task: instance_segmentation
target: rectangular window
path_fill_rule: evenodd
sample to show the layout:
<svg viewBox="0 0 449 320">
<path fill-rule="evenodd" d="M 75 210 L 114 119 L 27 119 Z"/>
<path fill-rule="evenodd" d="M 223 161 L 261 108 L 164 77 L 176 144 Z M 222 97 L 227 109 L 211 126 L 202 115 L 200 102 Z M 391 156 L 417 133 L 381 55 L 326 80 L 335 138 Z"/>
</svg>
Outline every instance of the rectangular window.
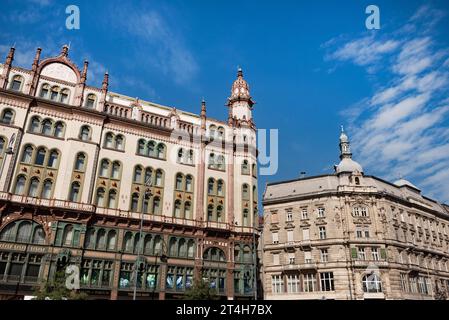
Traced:
<svg viewBox="0 0 449 320">
<path fill-rule="evenodd" d="M 307 264 L 312 263 L 312 256 L 311 251 L 304 251 L 304 255 L 305 263 Z"/>
<path fill-rule="evenodd" d="M 364 233 L 365 233 L 365 238 L 369 238 L 369 231 L 367 228 Z"/>
<path fill-rule="evenodd" d="M 326 228 L 324 226 L 320 226 L 322 227 L 319 227 L 319 234 L 321 240 L 326 239 Z"/>
<path fill-rule="evenodd" d="M 309 229 L 303 229 L 302 232 L 303 236 L 303 240 L 310 240 L 310 238 Z"/>
<path fill-rule="evenodd" d="M 286 217 L 286 221 L 289 222 L 293 221 L 293 215 L 292 210 L 287 210 Z"/>
<path fill-rule="evenodd" d="M 377 261 L 381 260 L 380 259 L 379 250 L 379 248 L 375 247 L 373 247 L 371 248 L 372 260 Z"/>
<path fill-rule="evenodd" d="M 320 253 L 321 262 L 328 262 L 328 249 L 322 249 L 321 248 Z"/>
<path fill-rule="evenodd" d="M 320 279 L 321 291 L 333 291 L 335 290 L 334 285 L 334 281 L 333 272 L 323 272 L 321 273 L 320 274 Z"/>
<path fill-rule="evenodd" d="M 278 234 L 277 232 L 273 232 L 272 235 L 272 243 L 274 244 L 278 244 L 279 242 Z"/>
<path fill-rule="evenodd" d="M 273 254 L 273 264 L 275 265 L 279 265 L 280 263 L 279 254 Z"/>
<path fill-rule="evenodd" d="M 407 275 L 403 273 L 400 274 L 401 286 L 401 290 L 404 292 L 408 292 L 407 277 Z"/>
<path fill-rule="evenodd" d="M 299 275 L 295 274 L 296 275 L 288 275 L 287 278 L 287 292 L 290 293 L 298 293 L 300 290 L 300 280 Z"/>
<path fill-rule="evenodd" d="M 362 230 L 358 229 L 356 231 L 356 237 L 358 238 L 362 238 L 363 234 L 362 236 Z"/>
<path fill-rule="evenodd" d="M 295 264 L 295 254 L 293 253 L 289 253 L 289 264 Z"/>
<path fill-rule="evenodd" d="M 273 223 L 278 223 L 278 216 L 277 212 L 272 212 L 271 216 L 272 222 Z"/>
<path fill-rule="evenodd" d="M 315 274 L 304 274 L 303 277 L 303 282 L 304 292 L 314 292 L 315 290 Z"/>
<path fill-rule="evenodd" d="M 274 294 L 279 293 L 283 293 L 284 291 L 284 285 L 283 280 L 281 275 L 276 275 L 272 276 L 272 293 Z"/>
<path fill-rule="evenodd" d="M 364 247 L 359 247 L 358 250 L 358 259 L 361 260 L 366 260 L 365 249 Z"/>
<path fill-rule="evenodd" d="M 302 211 L 301 215 L 302 219 L 308 219 L 308 212 L 306 208 L 303 208 Z"/>
<path fill-rule="evenodd" d="M 318 217 L 320 218 L 324 218 L 325 216 L 325 209 L 323 207 L 319 207 L 318 210 Z"/>
<path fill-rule="evenodd" d="M 287 240 L 288 242 L 292 242 L 294 241 L 293 236 L 293 232 L 292 230 L 288 230 L 287 233 Z"/>
<path fill-rule="evenodd" d="M 416 277 L 412 277 L 408 280 L 410 280 L 410 290 L 412 293 L 416 293 L 418 292 L 417 285 Z"/>
</svg>

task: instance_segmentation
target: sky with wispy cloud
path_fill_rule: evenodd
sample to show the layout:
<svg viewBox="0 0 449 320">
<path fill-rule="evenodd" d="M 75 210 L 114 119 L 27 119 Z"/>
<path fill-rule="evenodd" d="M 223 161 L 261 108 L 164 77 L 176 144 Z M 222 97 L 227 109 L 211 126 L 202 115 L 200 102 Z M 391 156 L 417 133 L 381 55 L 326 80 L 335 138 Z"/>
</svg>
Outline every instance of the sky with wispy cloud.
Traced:
<svg viewBox="0 0 449 320">
<path fill-rule="evenodd" d="M 366 174 L 376 175 L 389 181 L 404 177 L 422 189 L 424 194 L 449 203 L 449 114 L 449 4 L 446 0 L 346 1 L 240 1 L 234 0 L 106 1 L 2 0 L 0 14 L 0 54 L 4 59 L 10 46 L 16 45 L 15 64 L 30 68 L 36 47 L 42 47 L 44 57 L 58 54 L 63 44 L 70 44 L 70 56 L 80 67 L 84 58 L 89 61 L 88 83 L 100 86 L 103 73 L 109 71 L 112 90 L 128 95 L 198 113 L 202 97 L 206 98 L 209 116 L 221 119 L 228 117 L 225 103 L 238 66 L 242 67 L 255 101 L 254 115 L 258 128 L 279 128 L 279 170 L 275 176 L 261 177 L 260 192 L 266 182 L 296 178 L 302 170 L 309 175 L 332 173 L 333 165 L 338 162 L 338 137 L 341 124 L 346 127 L 351 139 L 354 158 L 363 165 Z M 381 30 L 367 30 L 365 26 L 365 9 L 370 3 L 380 7 Z M 81 30 L 65 29 L 66 7 L 71 4 L 79 5 L 81 13 Z"/>
</svg>

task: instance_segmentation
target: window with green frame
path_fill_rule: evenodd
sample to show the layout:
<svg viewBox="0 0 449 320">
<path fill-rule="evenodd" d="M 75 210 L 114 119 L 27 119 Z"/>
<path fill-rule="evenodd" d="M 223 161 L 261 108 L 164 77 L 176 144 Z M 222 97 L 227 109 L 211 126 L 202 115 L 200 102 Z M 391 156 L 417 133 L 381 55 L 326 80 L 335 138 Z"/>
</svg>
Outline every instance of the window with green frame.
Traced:
<svg viewBox="0 0 449 320">
<path fill-rule="evenodd" d="M 84 227 L 80 224 L 69 223 L 63 222 L 57 222 L 53 228 L 56 232 L 56 236 L 54 242 L 54 246 L 77 247 L 80 245 L 80 236 L 82 228 Z"/>
</svg>

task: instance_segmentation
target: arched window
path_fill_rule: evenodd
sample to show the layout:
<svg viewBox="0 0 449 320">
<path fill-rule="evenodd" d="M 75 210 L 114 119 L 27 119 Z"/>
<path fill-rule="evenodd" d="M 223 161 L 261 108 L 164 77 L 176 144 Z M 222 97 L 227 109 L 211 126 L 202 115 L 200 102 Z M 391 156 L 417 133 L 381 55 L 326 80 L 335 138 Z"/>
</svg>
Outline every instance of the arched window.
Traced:
<svg viewBox="0 0 449 320">
<path fill-rule="evenodd" d="M 224 137 L 225 132 L 224 128 L 220 126 L 221 127 L 218 127 L 217 131 L 218 135 L 218 139 L 222 140 Z"/>
<path fill-rule="evenodd" d="M 215 166 L 215 155 L 214 153 L 210 153 L 209 156 L 208 163 L 208 167 L 210 168 L 214 168 Z"/>
<path fill-rule="evenodd" d="M 220 204 L 217 208 L 217 220 L 218 222 L 222 222 L 224 221 L 223 212 L 223 208 Z"/>
<path fill-rule="evenodd" d="M 130 232 L 126 232 L 123 243 L 123 250 L 126 252 L 132 252 L 133 250 L 133 244 L 132 233 Z"/>
<path fill-rule="evenodd" d="M 249 213 L 248 209 L 244 209 L 243 212 L 243 222 L 242 222 L 245 227 L 249 226 Z"/>
<path fill-rule="evenodd" d="M 61 91 L 60 98 L 60 102 L 63 103 L 67 104 L 69 99 L 70 91 L 68 89 L 64 89 Z"/>
<path fill-rule="evenodd" d="M 177 163 L 183 163 L 184 161 L 183 162 L 184 158 L 184 151 L 181 147 L 178 151 L 177 158 Z"/>
<path fill-rule="evenodd" d="M 216 126 L 214 125 L 210 125 L 209 130 L 209 136 L 211 141 L 215 139 L 214 138 L 216 137 Z"/>
<path fill-rule="evenodd" d="M 243 251 L 243 261 L 248 263 L 252 262 L 252 258 L 251 249 L 248 245 L 244 246 Z"/>
<path fill-rule="evenodd" d="M 31 121 L 30 127 L 30 131 L 34 133 L 39 133 L 41 131 L 40 128 L 40 121 L 39 117 L 35 116 L 34 116 Z"/>
<path fill-rule="evenodd" d="M 137 212 L 138 210 L 139 199 L 139 195 L 138 193 L 134 193 L 132 194 L 131 207 L 131 211 L 133 212 Z"/>
<path fill-rule="evenodd" d="M 88 126 L 82 126 L 80 132 L 80 137 L 79 135 L 80 140 L 85 141 L 89 141 L 90 139 L 90 127 Z"/>
<path fill-rule="evenodd" d="M 14 112 L 10 109 L 5 109 L 2 114 L 1 118 L 1 122 L 4 124 L 12 124 L 14 116 Z"/>
<path fill-rule="evenodd" d="M 136 166 L 134 171 L 133 180 L 136 183 L 142 183 L 142 168 L 140 166 Z"/>
<path fill-rule="evenodd" d="M 104 207 L 105 191 L 103 188 L 99 188 L 97 191 L 96 196 L 96 205 L 99 207 Z"/>
<path fill-rule="evenodd" d="M 107 148 L 111 148 L 111 150 L 114 146 L 114 135 L 110 132 L 109 131 L 106 135 L 105 140 L 105 147 Z"/>
<path fill-rule="evenodd" d="M 360 185 L 360 181 L 359 177 L 355 177 L 355 183 L 356 185 Z"/>
<path fill-rule="evenodd" d="M 108 232 L 107 243 L 107 250 L 115 250 L 116 246 L 117 237 L 116 232 L 115 230 L 111 230 Z"/>
<path fill-rule="evenodd" d="M 52 124 L 51 120 L 47 119 L 42 122 L 42 131 L 41 133 L 45 135 L 51 135 L 52 133 Z"/>
<path fill-rule="evenodd" d="M 151 167 L 147 167 L 145 170 L 145 173 L 144 182 L 146 185 L 150 185 L 152 183 L 153 169 Z"/>
<path fill-rule="evenodd" d="M 52 150 L 48 159 L 47 166 L 48 167 L 52 168 L 56 168 L 58 164 L 58 157 L 59 155 L 57 151 L 53 150 Z"/>
<path fill-rule="evenodd" d="M 185 201 L 184 208 L 184 218 L 188 219 L 192 219 L 191 203 L 188 200 L 186 203 Z"/>
<path fill-rule="evenodd" d="M 43 84 L 41 88 L 40 95 L 41 99 L 42 98 L 48 99 L 48 95 L 50 88 L 51 87 L 47 84 Z"/>
<path fill-rule="evenodd" d="M 258 200 L 257 191 L 257 187 L 255 186 L 253 186 L 253 202 L 257 202 Z"/>
<path fill-rule="evenodd" d="M 38 227 L 35 227 L 33 236 L 32 243 L 37 244 L 44 244 L 45 242 L 45 233 L 42 227 L 40 226 L 36 226 Z"/>
<path fill-rule="evenodd" d="M 21 91 L 23 81 L 23 77 L 19 75 L 15 75 L 12 79 L 10 87 L 11 90 L 17 91 Z"/>
<path fill-rule="evenodd" d="M 153 253 L 156 254 L 160 254 L 162 247 L 162 241 L 160 236 L 158 235 L 159 236 L 155 236 L 153 244 Z"/>
<path fill-rule="evenodd" d="M 206 260 L 214 261 L 225 262 L 226 260 L 224 252 L 219 248 L 215 247 L 211 247 L 207 249 L 206 249 L 203 254 L 203 259 Z"/>
<path fill-rule="evenodd" d="M 165 159 L 165 145 L 163 144 L 159 144 L 157 147 L 157 157 L 160 159 Z"/>
<path fill-rule="evenodd" d="M 136 235 L 135 233 L 134 240 L 134 246 L 133 251 L 135 254 L 140 253 L 141 253 L 142 249 L 140 246 L 141 239 L 140 234 L 141 233 L 137 233 Z"/>
<path fill-rule="evenodd" d="M 55 125 L 54 135 L 55 137 L 62 138 L 63 136 L 64 131 L 64 127 L 63 123 L 59 122 L 58 121 Z"/>
<path fill-rule="evenodd" d="M 219 179 L 221 180 L 218 180 L 217 185 L 217 195 L 220 196 L 224 196 L 225 192 L 224 191 L 224 184 L 223 180 Z"/>
<path fill-rule="evenodd" d="M 76 157 L 75 164 L 75 170 L 78 171 L 84 172 L 85 168 L 86 156 L 84 153 L 78 153 Z"/>
<path fill-rule="evenodd" d="M 99 229 L 97 233 L 96 244 L 96 249 L 103 250 L 107 249 L 106 248 L 106 231 L 103 229 Z"/>
<path fill-rule="evenodd" d="M 109 167 L 109 161 L 105 159 L 103 159 L 101 163 L 100 170 L 100 176 L 103 177 L 108 177 Z"/>
<path fill-rule="evenodd" d="M 209 206 L 208 204 L 207 215 L 208 213 L 207 220 L 210 221 L 214 221 L 213 212 L 214 214 L 214 206 L 210 204 Z"/>
<path fill-rule="evenodd" d="M 185 239 L 181 238 L 178 243 L 178 256 L 181 257 L 185 257 L 187 254 L 187 244 Z"/>
<path fill-rule="evenodd" d="M 245 200 L 249 200 L 249 189 L 248 191 L 249 187 L 248 184 L 243 184 L 242 189 L 242 199 Z"/>
<path fill-rule="evenodd" d="M 193 258 L 194 256 L 194 251 L 195 251 L 194 249 L 195 245 L 194 240 L 189 240 L 187 246 L 187 255 L 189 258 Z"/>
<path fill-rule="evenodd" d="M 153 213 L 156 214 L 161 214 L 160 199 L 159 197 L 154 197 L 153 200 Z"/>
<path fill-rule="evenodd" d="M 6 143 L 6 142 L 5 138 L 1 137 L 0 138 L 0 156 L 4 155 L 3 154 Z"/>
<path fill-rule="evenodd" d="M 63 238 L 62 242 L 64 246 L 71 246 L 73 241 L 73 226 L 70 224 L 65 226 L 63 234 Z"/>
<path fill-rule="evenodd" d="M 223 155 L 219 155 L 217 158 L 217 162 L 216 165 L 217 169 L 221 170 L 225 170 L 225 159 Z"/>
<path fill-rule="evenodd" d="M 26 181 L 26 180 L 25 176 L 20 175 L 19 177 L 18 175 L 16 182 L 15 189 L 14 193 L 18 195 L 23 195 L 25 187 Z"/>
<path fill-rule="evenodd" d="M 85 239 L 85 247 L 88 248 L 93 249 L 95 245 L 94 240 L 95 233 L 95 229 L 92 227 L 88 227 L 86 232 Z"/>
<path fill-rule="evenodd" d="M 31 163 L 32 159 L 33 150 L 34 150 L 32 146 L 28 145 L 29 146 L 26 146 L 22 155 L 22 157 L 21 162 L 26 163 Z"/>
<path fill-rule="evenodd" d="M 76 181 L 71 184 L 71 187 L 69 195 L 69 201 L 74 202 L 79 202 L 80 186 L 79 182 L 76 182 Z"/>
<path fill-rule="evenodd" d="M 242 165 L 242 169 L 241 167 L 242 174 L 247 175 L 251 174 L 250 173 L 249 165 L 247 160 L 243 160 Z"/>
<path fill-rule="evenodd" d="M 163 171 L 160 169 L 156 170 L 156 172 L 155 185 L 161 187 L 163 186 Z"/>
<path fill-rule="evenodd" d="M 55 87 L 57 86 L 51 88 L 50 97 L 51 100 L 56 101 L 58 100 L 59 91 L 60 91 L 59 87 Z"/>
<path fill-rule="evenodd" d="M 34 177 L 30 180 L 30 184 L 28 192 L 28 196 L 31 197 L 37 197 L 37 195 L 39 184 L 39 179 L 35 177 Z"/>
<path fill-rule="evenodd" d="M 179 173 L 176 176 L 176 190 L 183 190 L 183 175 Z"/>
<path fill-rule="evenodd" d="M 365 275 L 362 279 L 363 291 L 367 293 L 377 293 L 382 292 L 382 285 L 380 277 L 376 274 L 374 273 L 369 275 Z"/>
<path fill-rule="evenodd" d="M 17 231 L 17 236 L 16 241 L 19 242 L 30 242 L 31 238 L 31 233 L 32 225 L 30 221 L 22 221 L 19 225 Z"/>
<path fill-rule="evenodd" d="M 109 191 L 108 202 L 108 208 L 116 208 L 116 202 L 117 192 L 113 189 Z"/>
<path fill-rule="evenodd" d="M 88 108 L 95 108 L 96 102 L 96 96 L 93 94 L 88 94 L 86 100 L 85 106 Z"/>
<path fill-rule="evenodd" d="M 121 166 L 119 162 L 115 161 L 113 164 L 112 168 L 112 172 L 111 177 L 113 179 L 119 179 L 120 173 L 120 168 Z"/>
<path fill-rule="evenodd" d="M 257 170 L 256 165 L 254 162 L 252 165 L 252 174 L 255 178 L 257 175 Z"/>
<path fill-rule="evenodd" d="M 145 155 L 145 141 L 142 139 L 141 138 L 138 142 L 138 149 L 137 151 L 139 155 Z"/>
<path fill-rule="evenodd" d="M 52 181 L 47 179 L 47 180 L 44 181 L 41 194 L 41 198 L 45 199 L 49 199 L 51 197 L 52 185 Z"/>
<path fill-rule="evenodd" d="M 150 156 L 154 156 L 152 157 L 156 156 L 155 153 L 155 142 L 153 141 L 149 141 L 147 145 L 147 155 Z"/>
<path fill-rule="evenodd" d="M 186 191 L 189 192 L 193 192 L 193 177 L 191 175 L 187 175 L 186 178 Z"/>
<path fill-rule="evenodd" d="M 152 252 L 152 241 L 151 243 L 152 236 L 149 234 L 147 234 L 144 239 L 144 254 L 150 255 Z"/>
<path fill-rule="evenodd" d="M 44 165 L 44 162 L 46 154 L 46 149 L 42 147 L 38 149 L 37 152 L 35 160 L 35 162 L 33 162 L 37 165 Z"/>
<path fill-rule="evenodd" d="M 172 237 L 169 242 L 169 255 L 172 256 L 176 256 L 177 254 L 177 249 L 176 242 L 177 244 L 177 239 Z"/>
<path fill-rule="evenodd" d="M 181 202 L 180 200 L 176 200 L 174 204 L 174 217 L 179 218 L 181 217 Z"/>
<path fill-rule="evenodd" d="M 213 178 L 209 178 L 208 181 L 208 195 L 212 195 L 214 194 L 214 190 L 215 180 Z"/>
<path fill-rule="evenodd" d="M 122 135 L 117 135 L 116 139 L 115 140 L 115 148 L 119 150 L 123 150 L 124 148 L 124 139 Z"/>
<path fill-rule="evenodd" d="M 194 162 L 194 151 L 190 149 L 188 152 L 187 159 L 187 163 L 189 164 L 193 164 Z"/>
</svg>

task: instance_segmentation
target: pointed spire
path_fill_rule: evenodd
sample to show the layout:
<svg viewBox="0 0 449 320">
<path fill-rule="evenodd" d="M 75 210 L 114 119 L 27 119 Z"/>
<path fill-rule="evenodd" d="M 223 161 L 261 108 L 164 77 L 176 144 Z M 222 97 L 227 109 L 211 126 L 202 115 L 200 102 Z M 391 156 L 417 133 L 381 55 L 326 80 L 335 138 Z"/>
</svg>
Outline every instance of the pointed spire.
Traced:
<svg viewBox="0 0 449 320">
<path fill-rule="evenodd" d="M 108 91 L 109 79 L 109 75 L 107 70 L 104 75 L 103 81 L 102 84 L 102 91 L 108 92 L 106 91 Z"/>
<path fill-rule="evenodd" d="M 83 70 L 81 76 L 81 83 L 85 83 L 87 78 L 88 61 L 86 60 L 84 60 Z"/>
<path fill-rule="evenodd" d="M 67 57 L 68 55 L 69 47 L 66 43 L 65 46 L 64 44 L 61 50 L 61 56 Z"/>
<path fill-rule="evenodd" d="M 39 46 L 36 51 L 35 57 L 33 61 L 32 68 L 33 71 L 36 71 L 39 64 L 40 57 L 42 49 Z"/>
<path fill-rule="evenodd" d="M 201 117 L 206 117 L 206 100 L 205 102 L 204 98 L 203 96 L 201 103 Z"/>
<path fill-rule="evenodd" d="M 14 48 L 15 44 L 13 47 L 11 47 L 7 56 L 5 64 L 7 66 L 11 66 L 14 59 L 15 47 Z"/>
<path fill-rule="evenodd" d="M 238 65 L 237 77 L 243 77 L 243 72 L 241 67 L 239 66 Z"/>
</svg>

